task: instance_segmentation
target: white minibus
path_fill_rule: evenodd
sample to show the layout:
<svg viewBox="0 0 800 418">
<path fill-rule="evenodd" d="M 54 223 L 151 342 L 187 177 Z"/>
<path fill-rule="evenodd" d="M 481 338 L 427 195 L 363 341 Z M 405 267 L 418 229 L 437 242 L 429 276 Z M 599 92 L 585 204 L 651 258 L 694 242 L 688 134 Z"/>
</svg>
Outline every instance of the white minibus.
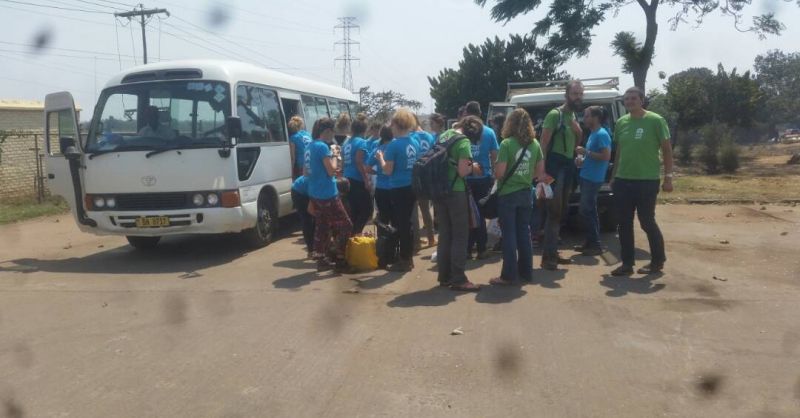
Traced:
<svg viewBox="0 0 800 418">
<path fill-rule="evenodd" d="M 66 199 L 80 230 L 97 234 L 126 236 L 130 244 L 139 249 L 153 248 L 164 235 L 240 233 L 255 246 L 266 246 L 274 237 L 279 218 L 293 212 L 291 199 L 292 169 L 286 123 L 294 114 L 303 117 L 309 132 L 316 120 L 324 116 L 336 117 L 341 113 L 354 114 L 357 103 L 353 94 L 344 89 L 239 62 L 199 60 L 165 62 L 133 68 L 114 77 L 103 89 L 86 132 L 80 129 L 72 96 L 66 92 L 49 94 L 45 102 L 46 161 L 48 185 L 51 192 Z"/>
</svg>

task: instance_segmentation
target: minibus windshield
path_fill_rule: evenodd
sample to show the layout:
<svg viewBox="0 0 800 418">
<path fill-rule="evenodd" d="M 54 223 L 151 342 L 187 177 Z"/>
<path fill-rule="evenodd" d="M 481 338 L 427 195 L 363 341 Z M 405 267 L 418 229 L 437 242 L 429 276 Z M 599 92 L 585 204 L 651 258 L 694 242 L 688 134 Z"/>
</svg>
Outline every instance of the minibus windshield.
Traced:
<svg viewBox="0 0 800 418">
<path fill-rule="evenodd" d="M 230 88 L 227 83 L 215 81 L 169 81 L 124 85 L 105 90 L 98 103 L 85 147 L 87 153 L 102 153 L 118 151 L 219 147 L 225 144 L 225 120 L 231 113 Z"/>
</svg>

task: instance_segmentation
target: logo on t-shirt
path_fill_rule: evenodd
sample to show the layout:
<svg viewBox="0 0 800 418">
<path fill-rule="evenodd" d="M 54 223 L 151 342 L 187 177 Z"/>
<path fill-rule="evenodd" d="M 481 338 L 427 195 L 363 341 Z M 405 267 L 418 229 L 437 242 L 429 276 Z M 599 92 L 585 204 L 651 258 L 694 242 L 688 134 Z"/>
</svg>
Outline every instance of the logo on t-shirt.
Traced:
<svg viewBox="0 0 800 418">
<path fill-rule="evenodd" d="M 304 155 L 304 167 L 307 172 L 308 175 L 311 175 L 312 170 L 311 167 L 311 151 L 310 146 L 309 146 L 305 148 Z"/>
<path fill-rule="evenodd" d="M 522 177 L 530 176 L 530 163 L 529 163 L 532 153 L 527 149 L 520 149 L 515 155 L 515 161 L 519 159 L 522 152 L 523 152 L 524 150 L 525 154 L 520 163 L 516 169 L 513 175 L 524 176 Z"/>
<path fill-rule="evenodd" d="M 408 145 L 406 149 L 407 163 L 407 169 L 413 169 L 413 167 L 416 161 L 417 152 L 416 148 L 412 145 Z"/>
<path fill-rule="evenodd" d="M 471 144 L 471 148 L 473 159 L 477 159 L 480 155 L 480 146 L 477 144 Z"/>
<path fill-rule="evenodd" d="M 642 128 L 637 128 L 635 132 L 635 139 L 638 140 L 643 138 L 644 134 L 644 129 Z"/>
<path fill-rule="evenodd" d="M 344 153 L 344 161 L 350 161 L 351 157 L 352 146 L 353 145 L 348 142 L 344 147 L 343 151 Z"/>
<path fill-rule="evenodd" d="M 420 152 L 424 154 L 425 153 L 427 153 L 430 149 L 431 144 L 427 141 L 420 141 Z"/>
</svg>

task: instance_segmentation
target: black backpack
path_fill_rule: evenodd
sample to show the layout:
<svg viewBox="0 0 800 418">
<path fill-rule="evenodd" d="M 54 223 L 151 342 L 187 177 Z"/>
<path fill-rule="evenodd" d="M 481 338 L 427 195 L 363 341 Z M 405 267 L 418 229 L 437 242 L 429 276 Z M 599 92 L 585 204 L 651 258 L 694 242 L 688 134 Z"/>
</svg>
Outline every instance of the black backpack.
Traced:
<svg viewBox="0 0 800 418">
<path fill-rule="evenodd" d="M 453 187 L 458 178 L 458 174 L 452 181 L 448 181 L 448 168 L 457 164 L 449 157 L 449 152 L 455 144 L 468 137 L 461 134 L 454 134 L 444 142 L 437 142 L 430 147 L 432 148 L 415 162 L 412 173 L 412 187 L 415 194 L 418 199 L 434 201 L 441 201 L 452 195 Z"/>
</svg>

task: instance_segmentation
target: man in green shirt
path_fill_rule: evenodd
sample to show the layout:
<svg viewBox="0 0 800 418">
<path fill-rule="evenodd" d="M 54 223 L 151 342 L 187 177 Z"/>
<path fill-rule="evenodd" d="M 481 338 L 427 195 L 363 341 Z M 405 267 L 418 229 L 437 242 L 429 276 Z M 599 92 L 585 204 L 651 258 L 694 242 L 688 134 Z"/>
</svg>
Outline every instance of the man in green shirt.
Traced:
<svg viewBox="0 0 800 418">
<path fill-rule="evenodd" d="M 541 147 L 545 154 L 545 169 L 547 173 L 554 181 L 552 185 L 554 194 L 552 199 L 548 199 L 545 206 L 546 218 L 544 232 L 542 268 L 549 270 L 556 270 L 559 264 L 569 264 L 570 260 L 561 258 L 558 253 L 558 240 L 562 219 L 566 212 L 572 187 L 575 168 L 573 159 L 576 145 L 580 145 L 582 137 L 582 131 L 574 113 L 581 109 L 584 91 L 584 85 L 579 81 L 572 81 L 567 84 L 565 94 L 565 103 L 561 106 L 550 111 L 545 118 L 542 125 L 542 136 Z"/>
<path fill-rule="evenodd" d="M 463 133 L 464 137 L 453 145 L 449 151 L 449 156 L 452 163 L 448 169 L 448 179 L 453 185 L 453 193 L 444 200 L 434 202 L 438 223 L 439 239 L 437 245 L 437 264 L 439 284 L 458 291 L 476 291 L 481 289 L 466 278 L 465 271 L 470 224 L 470 205 L 466 188 L 465 177 L 475 172 L 480 173 L 478 165 L 472 166 L 471 140 L 479 139 L 483 129 L 483 123 L 473 115 L 462 119 L 460 128 L 446 131 L 440 135 L 438 142 L 445 143 L 452 137 Z"/>
<path fill-rule="evenodd" d="M 664 239 L 655 219 L 655 208 L 660 185 L 662 159 L 664 167 L 664 180 L 661 188 L 666 192 L 673 192 L 673 160 L 669 129 L 664 119 L 659 115 L 643 108 L 644 92 L 637 87 L 632 87 L 624 94 L 624 104 L 629 113 L 618 120 L 615 127 L 616 152 L 612 187 L 618 215 L 622 265 L 611 272 L 612 276 L 626 276 L 632 274 L 635 260 L 633 220 L 635 212 L 649 241 L 651 262 L 637 271 L 641 274 L 660 273 L 666 260 Z"/>
</svg>

